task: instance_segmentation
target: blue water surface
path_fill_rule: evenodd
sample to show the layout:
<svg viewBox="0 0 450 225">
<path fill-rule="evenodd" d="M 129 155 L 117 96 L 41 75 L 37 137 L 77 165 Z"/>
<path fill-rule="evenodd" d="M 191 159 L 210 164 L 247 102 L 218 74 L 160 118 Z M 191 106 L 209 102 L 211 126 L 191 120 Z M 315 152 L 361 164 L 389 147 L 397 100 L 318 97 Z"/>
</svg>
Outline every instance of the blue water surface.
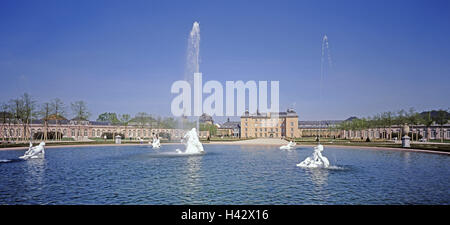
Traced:
<svg viewBox="0 0 450 225">
<path fill-rule="evenodd" d="M 172 154 L 177 147 L 183 150 L 183 146 L 167 145 L 156 151 L 147 146 L 136 146 L 53 148 L 46 149 L 45 159 L 17 160 L 25 151 L 12 150 L 0 151 L 0 204 L 296 204 L 450 204 L 450 157 L 446 155 L 384 150 L 351 149 L 326 147 L 323 153 L 333 165 L 332 169 L 310 169 L 300 168 L 295 165 L 313 153 L 311 147 L 299 147 L 293 151 L 283 151 L 275 147 L 227 145 L 203 145 L 207 154 L 194 156 L 177 156 Z"/>
</svg>

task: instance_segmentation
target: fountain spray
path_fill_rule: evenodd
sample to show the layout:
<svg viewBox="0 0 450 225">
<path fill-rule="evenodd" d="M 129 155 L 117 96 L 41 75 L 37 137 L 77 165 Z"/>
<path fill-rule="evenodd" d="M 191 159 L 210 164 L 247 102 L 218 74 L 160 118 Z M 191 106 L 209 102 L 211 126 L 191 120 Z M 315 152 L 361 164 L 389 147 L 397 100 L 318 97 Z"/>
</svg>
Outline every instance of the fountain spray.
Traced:
<svg viewBox="0 0 450 225">
<path fill-rule="evenodd" d="M 187 62 L 186 69 L 185 80 L 192 84 L 194 79 L 193 78 L 195 73 L 199 73 L 200 55 L 200 28 L 199 24 L 196 20 L 193 24 L 191 31 L 189 35 L 188 43 L 187 56 Z M 196 123 L 197 131 L 199 131 L 199 118 L 198 116 Z"/>
</svg>

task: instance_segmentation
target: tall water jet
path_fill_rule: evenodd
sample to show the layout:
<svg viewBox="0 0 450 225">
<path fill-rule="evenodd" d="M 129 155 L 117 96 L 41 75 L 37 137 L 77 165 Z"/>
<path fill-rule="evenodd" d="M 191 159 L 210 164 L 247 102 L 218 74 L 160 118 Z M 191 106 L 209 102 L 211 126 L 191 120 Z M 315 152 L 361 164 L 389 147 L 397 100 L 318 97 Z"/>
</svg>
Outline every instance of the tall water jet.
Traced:
<svg viewBox="0 0 450 225">
<path fill-rule="evenodd" d="M 320 144 L 321 130 L 321 121 L 319 124 L 318 145 L 314 147 L 314 151 L 312 156 L 308 157 L 303 161 L 296 165 L 300 167 L 311 168 L 328 168 L 330 165 L 329 160 L 321 153 L 324 149 L 323 145 Z M 325 54 L 325 49 L 327 52 L 329 68 L 332 66 L 331 55 L 329 50 L 329 46 L 328 39 L 327 35 L 324 35 L 322 39 L 321 57 L 320 74 L 320 79 L 319 100 L 320 103 L 322 96 L 323 82 L 324 76 Z"/>
<path fill-rule="evenodd" d="M 188 40 L 187 58 L 186 69 L 185 80 L 189 82 L 192 85 L 194 82 L 194 75 L 195 73 L 199 73 L 200 59 L 200 28 L 199 24 L 196 20 L 193 24 Z M 197 118 L 196 125 L 198 131 L 199 129 L 199 118 Z M 194 93 L 194 98 L 196 97 Z"/>
<path fill-rule="evenodd" d="M 320 74 L 320 83 L 319 96 L 319 100 L 320 102 L 322 98 L 323 82 L 324 76 L 325 56 L 325 50 L 326 50 L 328 61 L 328 65 L 331 69 L 332 65 L 331 55 L 330 53 L 328 39 L 327 35 L 325 34 L 322 39 L 321 54 Z M 319 122 L 319 134 L 318 141 L 320 145 L 321 127 L 321 122 Z"/>
<path fill-rule="evenodd" d="M 188 41 L 187 58 L 186 72 L 187 72 L 185 79 L 189 82 L 193 82 L 193 74 L 195 73 L 199 73 L 200 55 L 200 27 L 198 22 L 194 22 L 192 28 L 191 32 L 190 32 Z"/>
</svg>

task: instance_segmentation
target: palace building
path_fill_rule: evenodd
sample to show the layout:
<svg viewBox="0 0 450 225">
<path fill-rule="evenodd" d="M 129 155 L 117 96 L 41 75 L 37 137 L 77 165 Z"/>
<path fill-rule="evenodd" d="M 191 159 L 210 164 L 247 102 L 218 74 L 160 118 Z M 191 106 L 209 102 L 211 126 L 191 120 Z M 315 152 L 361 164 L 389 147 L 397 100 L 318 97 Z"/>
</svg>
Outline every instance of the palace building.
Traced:
<svg viewBox="0 0 450 225">
<path fill-rule="evenodd" d="M 157 133 L 160 137 L 165 138 L 170 137 L 170 139 L 181 139 L 187 130 L 180 129 L 160 128 L 149 125 L 143 125 L 130 124 L 126 126 L 122 125 L 115 125 L 108 122 L 102 122 L 83 120 L 77 120 L 73 119 L 71 120 L 60 120 L 57 124 L 55 120 L 49 120 L 46 129 L 42 120 L 33 120 L 27 129 L 27 136 L 31 133 L 32 134 L 44 132 L 47 128 L 47 132 L 57 132 L 61 134 L 63 138 L 71 138 L 75 140 L 80 140 L 84 141 L 93 138 L 103 138 L 105 133 L 119 134 L 123 134 L 126 139 L 134 140 L 143 139 L 148 139 L 153 138 Z M 25 139 L 29 137 L 24 137 L 24 127 L 22 124 L 6 123 L 0 123 L 0 139 L 8 139 L 12 140 L 17 139 Z M 199 134 L 200 138 L 205 138 L 209 136 L 209 131 L 201 131 Z"/>
<path fill-rule="evenodd" d="M 247 110 L 241 118 L 240 124 L 241 130 L 241 138 L 298 138 L 302 136 L 298 127 L 298 115 L 293 109 L 289 109 L 285 112 L 273 112 L 261 113 L 257 112 L 254 114 L 250 114 Z"/>
</svg>

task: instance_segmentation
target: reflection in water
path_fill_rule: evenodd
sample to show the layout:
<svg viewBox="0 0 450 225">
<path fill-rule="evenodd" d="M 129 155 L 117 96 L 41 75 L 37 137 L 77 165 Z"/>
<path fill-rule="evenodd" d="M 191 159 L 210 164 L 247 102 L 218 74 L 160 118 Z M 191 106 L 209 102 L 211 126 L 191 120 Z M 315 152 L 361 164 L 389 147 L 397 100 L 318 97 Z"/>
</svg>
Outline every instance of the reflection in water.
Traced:
<svg viewBox="0 0 450 225">
<path fill-rule="evenodd" d="M 195 200 L 196 195 L 201 193 L 201 183 L 200 185 L 201 179 L 201 163 L 202 157 L 200 156 L 191 156 L 186 158 L 186 161 L 185 168 L 182 169 L 184 172 L 180 182 L 182 184 L 180 188 L 185 197 L 190 198 L 188 199 Z"/>
<path fill-rule="evenodd" d="M 314 198 L 320 202 L 325 202 L 328 196 L 328 192 L 326 191 L 326 187 L 328 184 L 328 179 L 329 171 L 328 169 L 318 168 L 314 168 L 306 170 L 306 172 L 310 177 L 310 179 L 314 185 L 313 184 L 313 188 Z"/>
<path fill-rule="evenodd" d="M 27 160 L 25 161 L 26 167 L 24 168 L 26 168 L 25 172 L 27 173 L 25 177 L 27 178 L 26 182 L 27 182 L 33 185 L 42 185 L 45 174 L 46 163 L 45 158 L 40 158 L 38 159 Z"/>
<path fill-rule="evenodd" d="M 402 154 L 401 155 L 404 162 L 404 164 L 405 168 L 409 168 L 410 162 L 411 164 L 411 159 L 410 152 L 402 152 Z"/>
<path fill-rule="evenodd" d="M 308 175 L 310 175 L 311 181 L 316 185 L 314 186 L 321 189 L 324 188 L 322 187 L 327 185 L 329 171 L 326 169 L 316 168 L 318 169 L 312 169 L 306 170 Z"/>
<path fill-rule="evenodd" d="M 92 147 L 74 148 L 70 150 L 49 149 L 48 156 L 42 160 L 38 159 L 0 163 L 0 204 L 178 204 L 346 204 L 450 204 L 448 196 L 450 159 L 447 155 L 429 154 L 409 152 L 405 155 L 398 151 L 383 151 L 336 148 L 329 147 L 331 153 L 335 153 L 339 163 L 326 169 L 300 168 L 293 165 L 311 153 L 308 149 L 281 153 L 275 146 L 270 149 L 260 146 L 247 146 L 207 145 L 207 154 L 194 156 L 185 156 L 169 152 L 176 147 L 165 145 L 157 152 L 142 146 Z M 20 154 L 16 151 L 0 151 L 0 159 L 13 159 Z M 332 162 L 334 156 L 329 154 Z"/>
</svg>

